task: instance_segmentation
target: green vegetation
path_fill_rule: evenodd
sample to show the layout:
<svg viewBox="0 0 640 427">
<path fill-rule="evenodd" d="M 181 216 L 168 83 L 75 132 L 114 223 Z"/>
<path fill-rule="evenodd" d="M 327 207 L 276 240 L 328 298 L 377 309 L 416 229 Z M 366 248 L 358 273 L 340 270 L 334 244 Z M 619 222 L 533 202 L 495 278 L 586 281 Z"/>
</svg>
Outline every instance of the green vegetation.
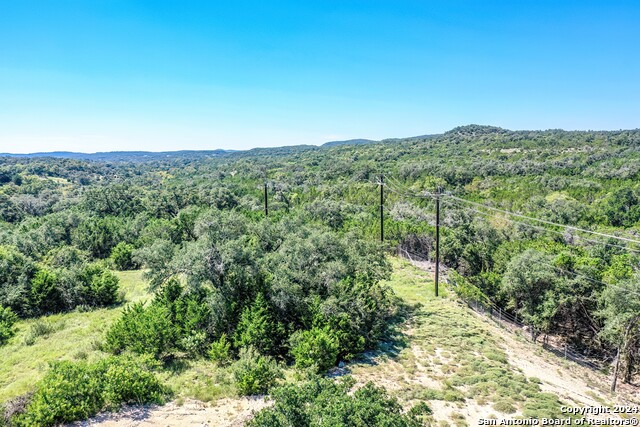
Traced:
<svg viewBox="0 0 640 427">
<path fill-rule="evenodd" d="M 509 363 L 497 337 L 491 335 L 490 331 L 484 323 L 458 302 L 443 283 L 439 299 L 434 296 L 432 278 L 425 272 L 417 269 L 404 261 L 396 260 L 389 284 L 399 297 L 410 304 L 410 337 L 402 337 L 378 356 L 383 360 L 398 362 L 403 369 L 397 374 L 389 366 L 375 368 L 370 363 L 356 364 L 352 368 L 353 374 L 359 378 L 392 380 L 399 389 L 397 395 L 406 405 L 424 401 L 440 400 L 464 406 L 470 399 L 482 405 L 491 404 L 496 411 L 509 414 L 520 411 L 536 418 L 561 418 L 561 403 L 555 395 L 544 393 L 540 390 L 539 382 L 518 373 Z M 442 384 L 441 388 L 432 388 L 417 384 L 412 377 L 419 374 L 429 376 Z M 402 342 L 409 339 L 410 343 Z"/>
<path fill-rule="evenodd" d="M 1 401 L 33 390 L 33 381 L 45 377 L 47 363 L 61 358 L 93 363 L 108 353 L 150 355 L 162 364 L 162 379 L 205 397 L 267 390 L 278 376 L 265 367 L 286 364 L 321 372 L 391 340 L 392 323 L 405 312 L 387 281 L 390 269 L 385 250 L 397 248 L 433 257 L 433 200 L 412 196 L 441 187 L 477 205 L 444 196 L 440 256 L 466 296 L 494 302 L 531 325 L 532 338 L 551 333 L 586 354 L 606 360 L 617 355 L 622 381 L 630 381 L 640 368 L 640 337 L 637 245 L 608 238 L 602 234 L 640 235 L 640 131 L 596 132 L 514 132 L 492 127 L 464 126 L 438 136 L 329 147 L 292 147 L 225 154 L 215 157 L 193 154 L 134 161 L 127 156 L 106 161 L 42 158 L 0 158 L 0 346 L 0 397 Z M 482 356 L 474 361 L 456 355 L 440 362 L 450 378 L 447 389 L 431 391 L 455 403 L 467 398 L 470 390 L 498 407 L 553 414 L 556 404 L 523 377 L 503 371 L 504 355 L 489 348 L 487 335 L 444 305 L 435 324 L 447 332 L 429 331 L 428 353 L 440 347 L 454 353 L 458 341 Z M 379 244 L 379 193 L 375 184 L 381 169 L 385 174 L 385 244 Z M 234 375 L 244 354 L 265 362 L 248 376 Z M 542 224 L 488 210 L 484 205 L 554 222 Z M 269 217 L 262 212 L 265 175 L 269 198 Z M 151 294 L 146 298 L 138 269 L 142 269 Z M 394 286 L 397 294 L 410 299 L 421 296 L 404 294 L 403 285 Z M 432 307 L 417 308 L 419 316 L 432 316 Z M 413 356 L 399 352 L 409 370 Z M 566 225 L 603 233 L 593 236 Z M 431 328 L 417 321 L 418 330 Z M 193 368 L 204 373 L 196 380 Z"/>
<path fill-rule="evenodd" d="M 4 344 L 15 334 L 14 325 L 17 320 L 17 316 L 12 312 L 10 308 L 4 308 L 0 305 L 0 345 Z"/>
<path fill-rule="evenodd" d="M 52 426 L 60 423 L 86 419 L 104 409 L 117 410 L 122 404 L 162 403 L 168 392 L 152 372 L 148 361 L 128 358 L 107 358 L 95 363 L 77 362 L 60 362 L 53 364 L 43 379 L 36 385 L 36 389 L 24 411 L 11 420 L 18 426 Z"/>
<path fill-rule="evenodd" d="M 16 333 L 5 345 L 0 347 L 0 403 L 12 399 L 33 390 L 33 384 L 40 380 L 46 372 L 47 365 L 58 360 L 78 360 L 95 361 L 107 355 L 101 350 L 101 343 L 109 326 L 120 316 L 122 308 L 115 307 L 88 311 L 77 311 L 46 316 L 42 318 L 19 321 L 14 326 Z M 117 272 L 126 300 L 136 302 L 148 297 L 142 277 L 142 272 Z M 31 345 L 26 345 L 37 322 L 52 326 L 50 333 L 36 338 Z M 39 325 L 34 329 L 41 329 Z"/>
<path fill-rule="evenodd" d="M 369 383 L 351 393 L 354 381 L 348 378 L 338 382 L 317 377 L 300 384 L 284 385 L 272 391 L 273 407 L 262 410 L 247 425 L 253 427 L 271 427 L 286 425 L 303 427 L 308 426 L 362 426 L 417 427 L 422 426 L 421 416 L 429 414 L 430 410 L 424 403 L 413 408 L 405 415 L 396 399 L 390 398 L 384 390 Z"/>
<path fill-rule="evenodd" d="M 323 329 L 315 328 L 305 331 L 299 331 L 293 334 L 290 339 L 291 353 L 295 361 L 296 366 L 302 368 L 314 368 L 320 371 L 324 371 L 335 365 L 339 350 L 339 341 L 337 337 L 333 336 L 331 329 L 326 327 Z"/>
<path fill-rule="evenodd" d="M 282 371 L 275 360 L 269 356 L 263 356 L 252 347 L 242 347 L 239 353 L 239 357 L 233 367 L 233 372 L 236 383 L 236 387 L 240 395 L 246 395 L 265 394 L 275 385 L 277 380 L 283 377 Z"/>
</svg>

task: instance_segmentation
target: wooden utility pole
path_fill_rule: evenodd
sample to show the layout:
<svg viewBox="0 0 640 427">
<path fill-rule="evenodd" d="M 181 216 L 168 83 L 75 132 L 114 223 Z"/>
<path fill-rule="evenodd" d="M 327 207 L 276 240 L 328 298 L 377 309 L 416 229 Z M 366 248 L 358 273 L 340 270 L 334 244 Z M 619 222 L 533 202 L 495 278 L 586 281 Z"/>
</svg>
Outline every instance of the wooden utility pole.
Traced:
<svg viewBox="0 0 640 427">
<path fill-rule="evenodd" d="M 438 189 L 435 195 L 436 209 L 436 244 L 435 267 L 435 296 L 437 297 L 439 293 L 439 266 L 440 256 L 439 252 L 440 240 L 439 236 L 440 234 L 440 189 Z"/>
<path fill-rule="evenodd" d="M 380 178 L 380 238 L 381 242 L 384 242 L 384 187 L 384 177 L 381 173 Z"/>
<path fill-rule="evenodd" d="M 265 217 L 268 217 L 268 195 L 267 182 L 265 179 L 264 186 L 264 205 Z"/>
</svg>

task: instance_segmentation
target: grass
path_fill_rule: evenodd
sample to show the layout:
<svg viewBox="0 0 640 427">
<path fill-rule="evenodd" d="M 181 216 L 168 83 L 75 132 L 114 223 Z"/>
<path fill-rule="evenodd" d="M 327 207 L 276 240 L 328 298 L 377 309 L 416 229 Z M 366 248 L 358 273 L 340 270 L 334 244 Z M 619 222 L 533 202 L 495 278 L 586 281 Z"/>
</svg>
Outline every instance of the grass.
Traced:
<svg viewBox="0 0 640 427">
<path fill-rule="evenodd" d="M 484 323 L 469 311 L 444 284 L 440 285 L 440 297 L 436 298 L 434 294 L 434 285 L 430 274 L 414 267 L 405 261 L 393 259 L 394 272 L 388 283 L 394 290 L 410 307 L 411 315 L 407 325 L 408 343 L 396 356 L 390 358 L 393 362 L 401 364 L 408 375 L 393 378 L 399 388 L 395 393 L 402 401 L 409 402 L 417 400 L 437 400 L 454 402 L 459 406 L 471 401 L 483 406 L 491 406 L 498 412 L 509 414 L 520 412 L 527 416 L 552 418 L 561 416 L 559 400 L 556 395 L 541 392 L 538 379 L 528 379 L 508 364 L 508 357 L 500 347 L 498 338 L 494 337 Z M 386 366 L 354 366 L 353 371 L 356 377 L 361 373 L 370 379 L 385 378 Z M 428 377 L 427 386 L 416 378 L 418 373 Z M 464 425 L 458 417 L 453 417 L 449 420 L 452 425 Z M 440 390 L 432 385 L 440 383 Z"/>
<path fill-rule="evenodd" d="M 91 311 L 59 314 L 21 321 L 17 325 L 17 333 L 8 344 L 0 348 L 0 403 L 11 399 L 31 391 L 35 383 L 42 378 L 48 368 L 49 362 L 60 360 L 97 360 L 108 355 L 99 349 L 108 328 L 119 316 L 122 310 L 122 306 Z M 229 368 L 220 367 L 206 360 L 172 362 L 160 375 L 165 384 L 175 391 L 175 397 L 180 400 L 191 398 L 207 402 L 236 394 Z M 114 272 L 120 278 L 120 288 L 124 295 L 126 303 L 143 301 L 151 298 L 141 271 Z"/>
<path fill-rule="evenodd" d="M 33 384 L 41 378 L 47 370 L 49 362 L 60 360 L 71 360 L 76 359 L 93 360 L 106 356 L 99 348 L 99 344 L 109 326 L 120 314 L 122 307 L 117 307 L 85 312 L 74 312 L 41 317 L 18 322 L 16 335 L 4 346 L 0 347 L 0 402 L 6 401 L 32 390 Z M 124 292 L 127 303 L 145 299 L 148 295 L 141 271 L 116 272 L 120 280 L 120 287 Z"/>
<path fill-rule="evenodd" d="M 228 367 L 219 367 L 214 363 L 203 359 L 192 361 L 184 362 L 184 365 L 169 368 L 163 375 L 165 384 L 169 386 L 175 393 L 175 397 L 182 400 L 185 398 L 191 398 L 206 402 L 214 401 L 223 397 L 230 397 L 236 395 L 236 391 L 231 372 Z"/>
</svg>

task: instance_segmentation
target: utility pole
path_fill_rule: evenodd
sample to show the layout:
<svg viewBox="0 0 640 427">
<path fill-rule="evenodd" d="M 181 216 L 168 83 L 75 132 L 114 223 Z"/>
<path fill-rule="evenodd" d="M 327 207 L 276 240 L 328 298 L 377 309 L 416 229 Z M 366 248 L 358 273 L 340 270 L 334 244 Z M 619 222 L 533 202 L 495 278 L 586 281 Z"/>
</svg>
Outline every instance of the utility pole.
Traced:
<svg viewBox="0 0 640 427">
<path fill-rule="evenodd" d="M 267 182 L 265 179 L 264 186 L 264 205 L 265 217 L 268 217 L 268 197 Z"/>
<path fill-rule="evenodd" d="M 381 173 L 380 178 L 380 238 L 381 242 L 384 242 L 384 187 L 384 177 Z"/>
<path fill-rule="evenodd" d="M 440 197 L 441 193 L 439 187 L 435 194 L 436 210 L 436 244 L 435 267 L 435 296 L 437 297 L 439 293 L 439 272 L 440 256 L 439 252 L 440 240 Z"/>
</svg>

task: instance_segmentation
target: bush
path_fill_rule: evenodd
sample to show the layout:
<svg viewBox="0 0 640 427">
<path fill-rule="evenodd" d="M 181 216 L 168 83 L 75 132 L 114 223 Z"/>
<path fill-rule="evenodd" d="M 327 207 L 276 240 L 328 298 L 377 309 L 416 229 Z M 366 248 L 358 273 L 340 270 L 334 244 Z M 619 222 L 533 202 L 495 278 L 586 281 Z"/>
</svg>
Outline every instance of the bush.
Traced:
<svg viewBox="0 0 640 427">
<path fill-rule="evenodd" d="M 210 360 L 219 364 L 222 365 L 226 364 L 230 359 L 230 343 L 228 342 L 226 334 L 222 334 L 222 336 L 218 340 L 213 342 L 210 347 L 208 354 Z"/>
<path fill-rule="evenodd" d="M 262 294 L 258 294 L 255 300 L 251 306 L 245 308 L 242 313 L 236 329 L 235 340 L 235 345 L 237 348 L 244 347 L 252 347 L 261 353 L 274 355 L 278 353 L 278 338 L 283 333 L 281 325 L 273 321 L 273 317 L 266 300 Z"/>
<path fill-rule="evenodd" d="M 248 395 L 263 394 L 276 384 L 276 380 L 283 377 L 282 371 L 275 360 L 268 356 L 261 356 L 253 347 L 240 349 L 239 358 L 234 365 L 233 371 L 237 389 L 240 395 Z"/>
<path fill-rule="evenodd" d="M 206 332 L 198 331 L 183 337 L 180 341 L 180 347 L 191 357 L 196 357 L 201 355 L 205 352 L 207 340 Z"/>
<path fill-rule="evenodd" d="M 17 417 L 16 424 L 20 426 L 50 426 L 60 423 L 65 423 L 88 418 L 100 411 L 103 406 L 103 399 L 101 393 L 101 378 L 95 374 L 94 369 L 86 363 L 59 362 L 52 365 L 49 371 L 37 386 L 31 402 L 27 407 L 25 413 Z"/>
<path fill-rule="evenodd" d="M 57 284 L 57 279 L 56 275 L 49 271 L 45 270 L 39 270 L 31 281 L 31 303 L 37 313 L 40 314 L 56 313 L 64 310 L 64 304 L 61 292 Z"/>
<path fill-rule="evenodd" d="M 304 368 L 314 367 L 319 371 L 325 371 L 335 365 L 339 350 L 339 341 L 327 326 L 323 329 L 315 328 L 305 331 L 299 331 L 293 334 L 290 339 L 291 348 L 290 352 L 294 359 L 297 367 Z"/>
<path fill-rule="evenodd" d="M 89 302 L 93 305 L 102 307 L 112 305 L 119 301 L 118 288 L 119 290 L 119 279 L 113 274 L 106 270 L 104 270 L 99 273 L 95 274 L 91 277 L 90 284 L 92 299 L 93 300 Z"/>
<path fill-rule="evenodd" d="M 5 344 L 15 333 L 14 326 L 17 320 L 17 317 L 10 308 L 0 306 L 0 346 Z"/>
<path fill-rule="evenodd" d="M 126 308 L 121 316 L 107 332 L 105 346 L 107 350 L 117 354 L 125 350 L 140 354 L 150 354 L 157 358 L 168 352 L 174 347 L 176 339 L 175 329 L 170 320 L 169 312 L 165 307 L 153 304 L 146 308 L 141 302 Z"/>
<path fill-rule="evenodd" d="M 352 393 L 351 390 L 355 382 L 351 377 L 338 382 L 325 378 L 316 377 L 302 384 L 289 384 L 276 388 L 272 392 L 274 405 L 257 413 L 254 419 L 248 423 L 248 427 L 267 427 L 289 425 L 298 427 L 315 426 L 358 426 L 418 427 L 424 425 L 419 418 L 430 413 L 430 409 L 424 404 L 418 405 L 407 414 L 403 414 L 402 408 L 395 398 L 389 397 L 384 389 L 369 383 Z"/>
<path fill-rule="evenodd" d="M 165 397 L 169 391 L 160 383 L 150 368 L 157 366 L 147 359 L 115 358 L 111 357 L 98 363 L 98 370 L 103 374 L 103 396 L 105 408 L 112 410 L 117 410 L 124 404 L 163 403 Z"/>
<path fill-rule="evenodd" d="M 24 413 L 14 416 L 13 421 L 19 426 L 50 426 L 88 418 L 105 409 L 118 409 L 122 404 L 135 403 L 162 403 L 168 392 L 151 371 L 152 366 L 144 359 L 121 358 L 111 357 L 93 364 L 82 362 L 55 362 L 43 379 L 38 383 L 34 394 Z"/>
<path fill-rule="evenodd" d="M 116 269 L 121 270 L 127 270 L 135 268 L 137 265 L 133 260 L 133 256 L 134 246 L 130 244 L 124 242 L 120 242 L 112 249 L 110 257 Z"/>
</svg>

